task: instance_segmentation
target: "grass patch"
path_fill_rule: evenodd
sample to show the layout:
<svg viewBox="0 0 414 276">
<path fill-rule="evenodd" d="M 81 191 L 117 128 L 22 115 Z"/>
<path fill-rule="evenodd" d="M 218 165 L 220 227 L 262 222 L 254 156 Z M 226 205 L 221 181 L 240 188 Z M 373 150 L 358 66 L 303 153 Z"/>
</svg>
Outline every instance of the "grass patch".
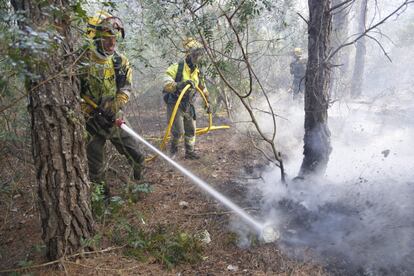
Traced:
<svg viewBox="0 0 414 276">
<path fill-rule="evenodd" d="M 124 221 L 120 221 L 113 230 L 111 234 L 112 240 L 115 243 L 119 245 L 128 245 L 123 254 L 127 256 L 133 257 L 141 261 L 145 261 L 151 258 L 155 259 L 158 263 L 162 264 L 165 268 L 170 269 L 179 264 L 187 263 L 194 264 L 201 260 L 203 251 L 202 244 L 195 236 L 184 232 L 173 229 L 171 227 L 157 226 L 153 231 L 144 231 L 135 227 Z"/>
</svg>

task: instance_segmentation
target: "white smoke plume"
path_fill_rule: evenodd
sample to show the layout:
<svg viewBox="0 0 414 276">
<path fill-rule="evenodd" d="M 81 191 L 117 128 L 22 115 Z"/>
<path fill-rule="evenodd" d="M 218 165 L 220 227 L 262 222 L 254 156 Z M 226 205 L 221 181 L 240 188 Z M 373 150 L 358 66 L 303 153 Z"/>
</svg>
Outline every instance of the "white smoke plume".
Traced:
<svg viewBox="0 0 414 276">
<path fill-rule="evenodd" d="M 318 260 L 327 266 L 330 272 L 339 275 L 414 275 L 414 116 L 414 80 L 411 69 L 414 62 L 414 52 L 409 44 L 388 49 L 394 63 L 388 62 L 378 49 L 370 53 L 368 57 L 363 97 L 353 100 L 342 100 L 334 103 L 329 110 L 329 120 L 328 124 L 332 134 L 331 139 L 333 149 L 324 179 L 290 182 L 287 187 L 277 181 L 281 177 L 278 168 L 269 168 L 261 174 L 265 181 L 257 181 L 254 190 L 262 195 L 262 205 L 263 215 L 277 227 L 281 234 L 278 246 L 292 256 L 303 259 L 309 258 Z M 287 119 L 278 119 L 278 142 L 280 149 L 285 155 L 285 164 L 289 178 L 293 178 L 299 170 L 303 156 L 303 103 L 294 105 L 290 99 L 278 97 L 274 102 L 277 113 Z M 270 121 L 269 117 L 264 117 L 259 121 L 263 124 Z"/>
</svg>

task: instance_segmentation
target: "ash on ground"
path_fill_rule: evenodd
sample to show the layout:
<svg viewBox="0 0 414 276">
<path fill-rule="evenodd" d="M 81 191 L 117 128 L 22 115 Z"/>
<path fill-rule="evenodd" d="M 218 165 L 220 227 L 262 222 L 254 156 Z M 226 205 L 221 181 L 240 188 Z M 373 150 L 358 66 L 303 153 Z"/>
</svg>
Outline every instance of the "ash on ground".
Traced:
<svg viewBox="0 0 414 276">
<path fill-rule="evenodd" d="M 328 271 L 335 275 L 414 275 L 414 218 L 413 213 L 414 183 L 380 183 L 365 183 L 362 187 L 359 182 L 355 185 L 344 185 L 308 183 L 292 183 L 290 190 L 271 201 L 267 201 L 264 209 L 267 216 L 278 222 L 279 229 L 281 236 L 278 244 L 285 253 L 302 260 L 317 260 L 326 265 Z"/>
</svg>

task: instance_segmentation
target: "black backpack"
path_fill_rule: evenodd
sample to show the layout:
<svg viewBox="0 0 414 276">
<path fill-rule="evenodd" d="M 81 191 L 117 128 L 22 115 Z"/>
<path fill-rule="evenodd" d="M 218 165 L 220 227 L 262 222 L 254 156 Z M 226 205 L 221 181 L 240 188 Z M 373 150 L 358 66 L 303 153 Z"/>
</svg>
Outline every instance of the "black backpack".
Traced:
<svg viewBox="0 0 414 276">
<path fill-rule="evenodd" d="M 176 84 L 182 80 L 184 64 L 184 61 L 180 61 L 178 65 L 178 69 L 177 72 L 175 79 Z M 175 100 L 179 98 L 178 97 L 172 93 L 167 92 L 163 90 L 163 98 L 165 103 L 167 104 L 169 101 L 170 97 L 173 97 Z"/>
<path fill-rule="evenodd" d="M 123 72 L 121 71 L 122 67 L 122 58 L 116 51 L 113 56 L 113 62 L 115 74 L 115 78 L 117 90 L 118 90 L 121 88 L 125 85 L 127 72 Z"/>
</svg>

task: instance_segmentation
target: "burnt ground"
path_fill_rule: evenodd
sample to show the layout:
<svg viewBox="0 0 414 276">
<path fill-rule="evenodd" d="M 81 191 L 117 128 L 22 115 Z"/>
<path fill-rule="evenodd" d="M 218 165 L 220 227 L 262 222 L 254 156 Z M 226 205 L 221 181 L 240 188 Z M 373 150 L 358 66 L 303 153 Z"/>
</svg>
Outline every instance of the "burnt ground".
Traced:
<svg viewBox="0 0 414 276">
<path fill-rule="evenodd" d="M 130 225 L 145 230 L 149 230 L 162 226 L 192 234 L 207 230 L 211 237 L 211 243 L 203 245 L 202 260 L 193 264 L 184 263 L 170 269 L 151 258 L 141 260 L 126 256 L 124 247 L 78 258 L 70 258 L 62 264 L 61 270 L 46 266 L 29 270 L 30 273 L 37 275 L 134 275 L 323 275 L 328 274 L 323 267 L 310 261 L 297 261 L 286 256 L 278 248 L 278 243 L 264 244 L 253 239 L 250 247 L 239 247 L 237 235 L 230 230 L 229 223 L 235 216 L 160 159 L 147 164 L 145 182 L 152 186 L 153 192 L 144 194 L 136 201 L 123 205 L 120 214 Z M 41 228 L 36 206 L 36 185 L 33 168 L 30 162 L 30 155 L 25 163 L 12 155 L 4 155 L 2 159 L 1 173 L 5 181 L 1 183 L 0 198 L 0 270 L 42 264 L 47 262 L 41 238 Z M 182 150 L 177 160 L 186 167 L 254 215 L 258 213 L 258 206 L 246 200 L 248 178 L 255 177 L 253 168 L 267 164 L 251 146 L 246 138 L 233 130 L 220 130 L 198 137 L 197 150 L 202 156 L 201 160 L 193 161 L 184 160 Z M 156 114 L 148 108 L 138 114 L 133 111 L 130 121 L 136 130 L 148 138 L 159 136 L 164 124 L 165 114 L 161 111 Z M 129 169 L 125 160 L 111 151 L 109 155 L 110 167 L 107 178 L 114 195 L 124 196 Z M 106 233 L 115 227 L 119 220 L 109 218 L 97 225 L 103 236 L 98 247 L 104 249 L 116 247 L 113 241 L 108 239 Z M 213 121 L 218 124 L 227 120 L 217 117 Z M 188 203 L 186 209 L 179 205 L 182 200 Z M 236 266 L 236 270 L 229 270 L 228 265 Z M 19 171 L 19 177 L 14 175 Z"/>
</svg>

